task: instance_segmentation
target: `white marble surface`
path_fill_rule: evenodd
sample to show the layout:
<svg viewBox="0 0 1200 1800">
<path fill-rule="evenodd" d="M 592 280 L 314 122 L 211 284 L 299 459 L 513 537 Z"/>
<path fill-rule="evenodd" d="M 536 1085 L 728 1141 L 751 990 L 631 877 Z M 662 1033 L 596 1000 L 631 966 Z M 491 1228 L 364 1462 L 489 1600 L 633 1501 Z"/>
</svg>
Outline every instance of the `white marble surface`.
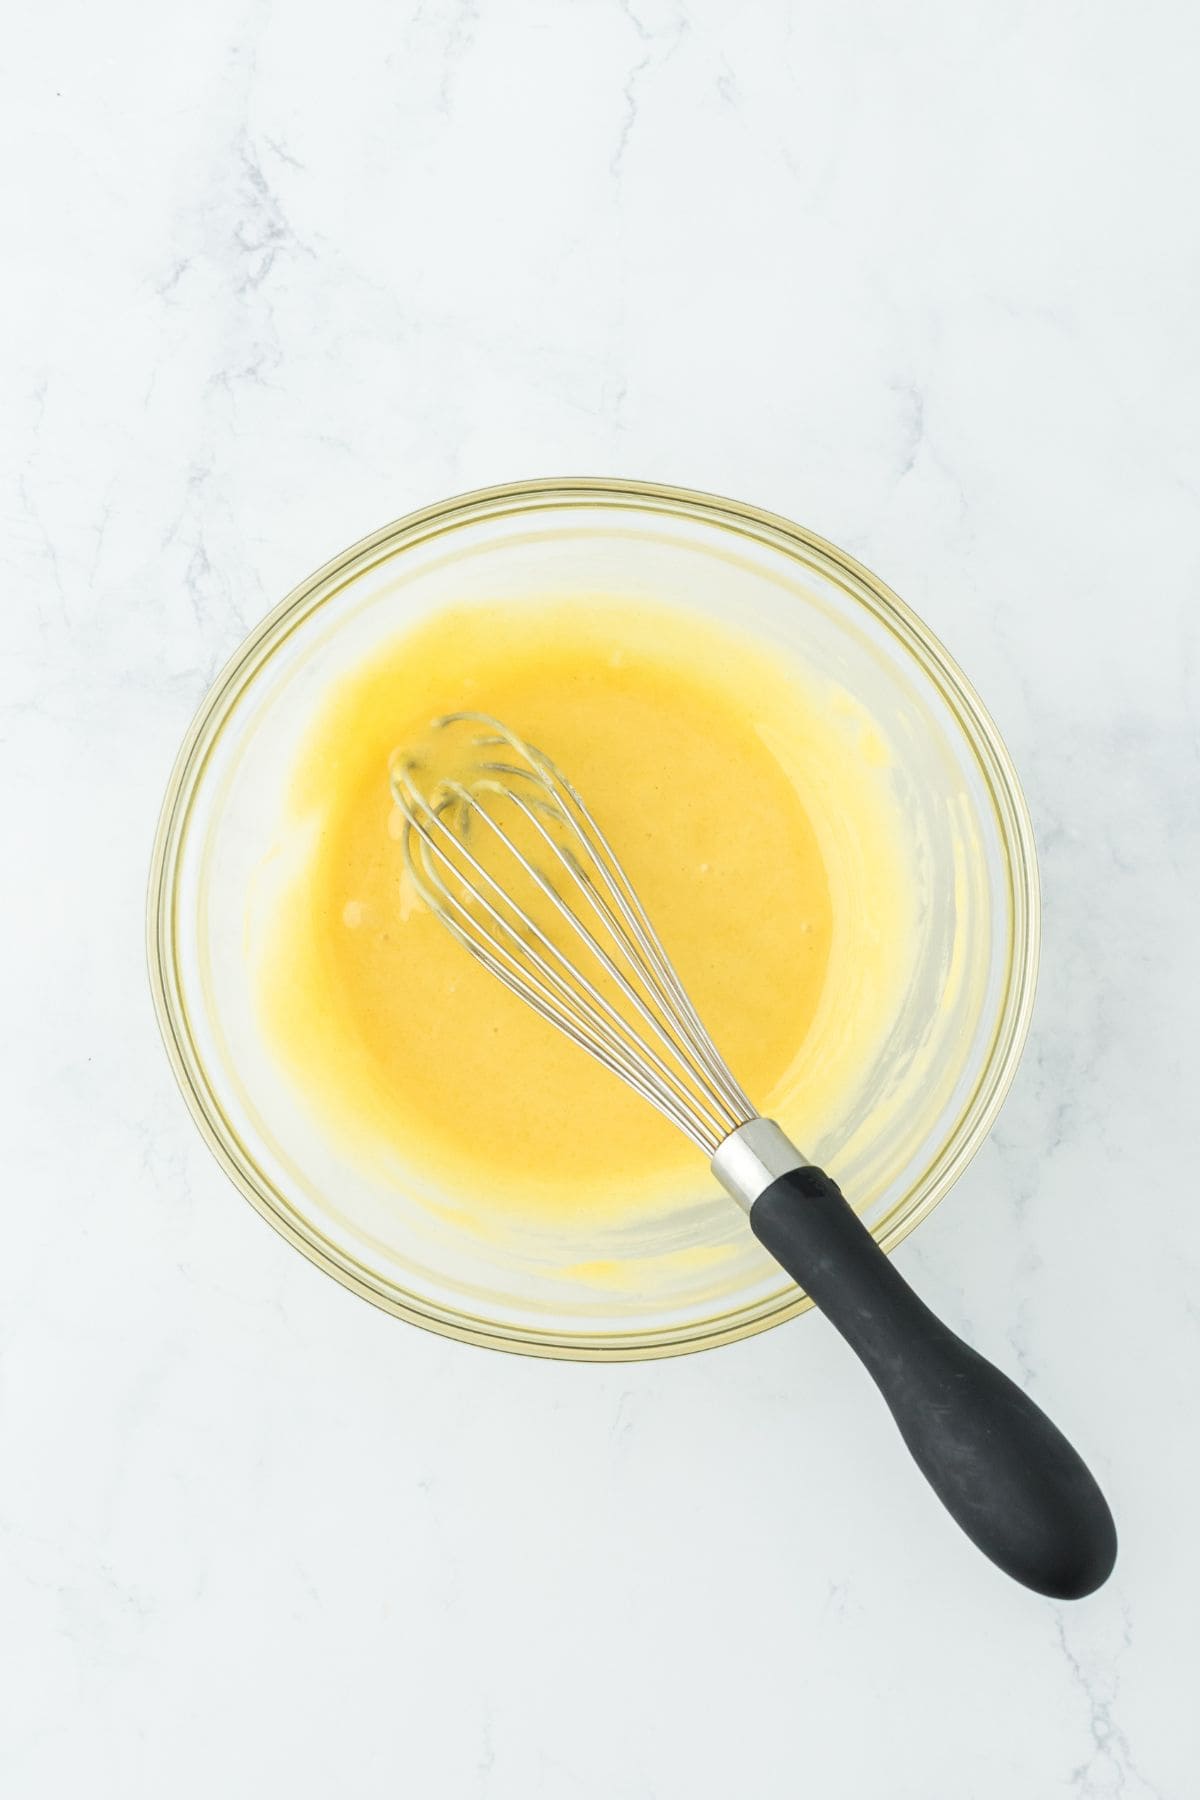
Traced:
<svg viewBox="0 0 1200 1800">
<path fill-rule="evenodd" d="M 75 4 L 10 19 L 5 61 L 2 330 L 4 954 L 0 1786 L 17 1800 L 266 1795 L 601 1800 L 813 1794 L 828 1800 L 1193 1796 L 1197 1658 L 1197 985 L 1200 392 L 1195 10 L 1180 0 L 1062 5 L 507 0 Z M 1026 781 L 1044 858 L 1046 963 L 1031 1048 L 999 1127 L 963 1182 L 899 1257 L 934 1302 L 1068 1421 L 1109 1489 L 1124 1540 L 1113 1584 L 1072 1609 L 1008 1586 L 943 1522 L 830 1330 L 814 1318 L 703 1358 L 603 1370 L 484 1355 L 404 1327 L 340 1290 L 269 1231 L 218 1173 L 177 1096 L 154 1030 L 141 952 L 143 891 L 156 808 L 177 742 L 215 669 L 269 604 L 331 552 L 413 505 L 493 480 L 551 472 L 626 473 L 703 486 L 779 508 L 854 550 L 912 601 L 965 663 L 999 719 Z"/>
</svg>

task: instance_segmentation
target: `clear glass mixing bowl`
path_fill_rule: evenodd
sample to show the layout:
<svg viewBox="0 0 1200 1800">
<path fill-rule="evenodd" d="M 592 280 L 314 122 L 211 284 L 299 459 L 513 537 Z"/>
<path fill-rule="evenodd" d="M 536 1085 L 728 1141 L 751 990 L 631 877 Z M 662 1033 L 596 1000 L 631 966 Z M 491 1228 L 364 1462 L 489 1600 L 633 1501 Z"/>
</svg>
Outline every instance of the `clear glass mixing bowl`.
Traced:
<svg viewBox="0 0 1200 1800">
<path fill-rule="evenodd" d="M 383 641 L 449 603 L 597 596 L 682 604 L 786 650 L 861 704 L 892 743 L 888 776 L 912 838 L 918 919 L 910 981 L 898 1018 L 832 1128 L 803 1147 L 835 1174 L 886 1250 L 898 1243 L 944 1195 L 986 1135 L 1008 1089 L 1026 1036 L 1035 985 L 1039 924 L 1035 844 L 1018 780 L 997 731 L 961 671 L 907 606 L 853 559 L 794 524 L 751 507 L 694 492 L 621 481 L 547 479 L 477 492 L 415 513 L 346 551 L 294 591 L 245 642 L 214 684 L 182 746 L 162 809 L 151 869 L 148 922 L 150 976 L 162 1034 L 183 1093 L 212 1150 L 244 1195 L 298 1248 L 354 1291 L 408 1320 L 465 1340 L 528 1353 L 600 1360 L 664 1355 L 711 1347 L 781 1322 L 809 1304 L 758 1247 L 739 1212 L 699 1167 L 694 1199 L 662 1219 L 549 1241 L 543 1226 L 488 1239 L 462 1226 L 462 1213 L 413 1178 L 386 1181 L 350 1161 L 276 1065 L 257 1020 L 248 963 L 265 917 L 263 847 L 276 836 L 297 751 L 326 687 Z"/>
</svg>

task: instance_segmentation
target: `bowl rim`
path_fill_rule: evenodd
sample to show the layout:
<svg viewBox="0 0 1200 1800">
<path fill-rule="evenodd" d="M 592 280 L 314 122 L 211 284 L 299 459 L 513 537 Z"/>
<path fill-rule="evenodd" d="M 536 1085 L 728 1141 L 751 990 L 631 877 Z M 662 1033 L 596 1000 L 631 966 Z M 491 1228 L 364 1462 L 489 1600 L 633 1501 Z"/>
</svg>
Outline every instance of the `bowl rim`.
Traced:
<svg viewBox="0 0 1200 1800">
<path fill-rule="evenodd" d="M 408 546 L 484 518 L 559 505 L 630 505 L 725 526 L 789 554 L 812 553 L 851 577 L 859 599 L 892 634 L 947 702 L 981 772 L 1004 844 L 1010 925 L 1005 989 L 983 1070 L 948 1134 L 924 1171 L 871 1229 L 888 1254 L 943 1200 L 987 1137 L 1011 1086 L 1031 1023 L 1040 954 L 1040 887 L 1033 825 L 1014 764 L 993 720 L 958 663 L 912 609 L 869 569 L 828 540 L 773 511 L 703 491 L 622 477 L 535 477 L 472 490 L 408 513 L 352 544 L 296 585 L 245 637 L 218 673 L 193 717 L 174 761 L 157 822 L 148 879 L 146 929 L 148 972 L 157 1022 L 177 1084 L 206 1143 L 235 1186 L 285 1239 L 344 1286 L 393 1315 L 455 1340 L 522 1354 L 583 1361 L 628 1361 L 687 1354 L 754 1335 L 808 1310 L 813 1302 L 794 1288 L 705 1322 L 666 1330 L 593 1333 L 540 1332 L 445 1308 L 378 1278 L 301 1219 L 259 1171 L 214 1096 L 192 1039 L 174 958 L 177 876 L 188 820 L 210 754 L 240 695 L 291 630 L 356 576 Z"/>
</svg>

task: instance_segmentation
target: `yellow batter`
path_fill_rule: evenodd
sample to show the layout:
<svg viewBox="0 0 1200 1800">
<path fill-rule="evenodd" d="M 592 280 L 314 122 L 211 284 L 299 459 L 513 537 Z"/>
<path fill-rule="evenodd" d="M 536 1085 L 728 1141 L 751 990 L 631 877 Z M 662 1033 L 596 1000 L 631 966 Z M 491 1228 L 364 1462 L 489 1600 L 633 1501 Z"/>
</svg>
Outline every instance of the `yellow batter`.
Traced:
<svg viewBox="0 0 1200 1800">
<path fill-rule="evenodd" d="M 445 612 L 390 645 L 335 688 L 317 717 L 294 778 L 292 816 L 307 845 L 302 865 L 279 898 L 259 987 L 270 1042 L 295 1080 L 353 1152 L 411 1170 L 478 1214 L 605 1215 L 670 1200 L 705 1179 L 698 1153 L 645 1103 L 480 969 L 419 902 L 405 873 L 387 772 L 394 748 L 427 740 L 432 717 L 461 707 L 493 714 L 547 752 L 578 787 L 625 866 L 712 1035 L 747 1091 L 804 1143 L 835 1121 L 839 1101 L 880 1042 L 898 1002 L 905 939 L 905 861 L 886 795 L 887 749 L 843 696 L 809 690 L 800 671 L 704 621 L 669 609 L 579 601 Z"/>
</svg>

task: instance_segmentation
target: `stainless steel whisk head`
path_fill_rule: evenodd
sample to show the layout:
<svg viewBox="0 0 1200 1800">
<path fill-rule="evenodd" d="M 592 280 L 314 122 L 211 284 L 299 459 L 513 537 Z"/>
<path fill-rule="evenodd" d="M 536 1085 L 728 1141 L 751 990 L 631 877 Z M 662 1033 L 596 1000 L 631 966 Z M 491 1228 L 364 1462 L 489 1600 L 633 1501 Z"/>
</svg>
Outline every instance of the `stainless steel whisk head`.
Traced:
<svg viewBox="0 0 1200 1800">
<path fill-rule="evenodd" d="M 403 848 L 406 865 L 423 900 L 470 952 L 519 996 L 657 1108 L 711 1158 L 730 1135 L 759 1116 L 702 1025 L 625 871 L 581 797 L 549 758 L 489 715 L 463 712 L 435 720 L 434 729 L 469 728 L 465 773 L 425 788 L 421 763 L 401 750 L 392 757 L 391 794 L 404 813 Z"/>
</svg>

